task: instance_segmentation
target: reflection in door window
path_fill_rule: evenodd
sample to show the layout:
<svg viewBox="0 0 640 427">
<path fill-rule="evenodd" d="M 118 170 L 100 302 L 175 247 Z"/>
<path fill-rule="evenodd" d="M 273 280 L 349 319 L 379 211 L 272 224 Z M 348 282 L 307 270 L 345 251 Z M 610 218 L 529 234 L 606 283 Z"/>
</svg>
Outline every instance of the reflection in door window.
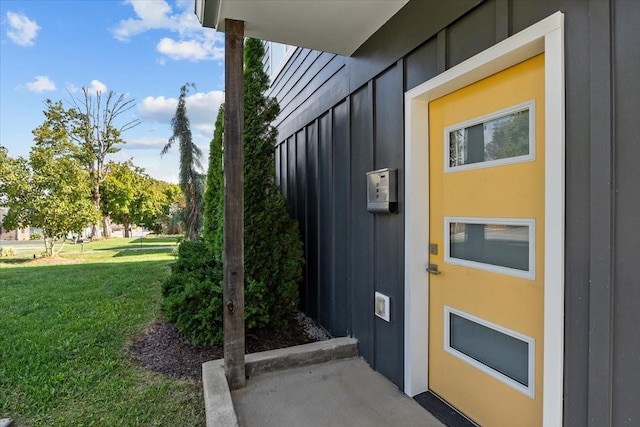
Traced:
<svg viewBox="0 0 640 427">
<path fill-rule="evenodd" d="M 496 221 L 479 219 L 463 218 L 446 218 L 447 244 L 446 261 L 450 263 L 529 278 L 533 278 L 534 269 L 533 220 L 526 220 Z"/>
<path fill-rule="evenodd" d="M 517 106 L 505 111 L 499 112 L 451 127 L 446 130 L 448 150 L 447 170 L 464 169 L 469 169 L 471 165 L 482 167 L 524 161 L 533 159 L 533 103 L 528 103 L 524 106 Z"/>
</svg>

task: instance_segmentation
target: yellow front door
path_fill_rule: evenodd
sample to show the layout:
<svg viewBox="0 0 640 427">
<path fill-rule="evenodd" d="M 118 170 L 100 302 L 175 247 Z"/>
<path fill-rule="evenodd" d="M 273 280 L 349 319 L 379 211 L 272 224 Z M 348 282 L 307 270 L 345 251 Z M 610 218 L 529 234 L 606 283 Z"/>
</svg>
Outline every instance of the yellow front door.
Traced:
<svg viewBox="0 0 640 427">
<path fill-rule="evenodd" d="M 540 55 L 429 103 L 429 244 L 429 389 L 476 423 L 483 426 L 538 426 L 542 425 L 544 276 L 544 55 Z"/>
</svg>

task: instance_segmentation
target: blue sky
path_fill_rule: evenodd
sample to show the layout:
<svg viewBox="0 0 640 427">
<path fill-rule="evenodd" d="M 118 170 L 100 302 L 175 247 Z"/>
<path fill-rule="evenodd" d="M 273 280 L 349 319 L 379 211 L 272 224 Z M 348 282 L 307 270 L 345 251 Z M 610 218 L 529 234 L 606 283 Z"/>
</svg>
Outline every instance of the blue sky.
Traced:
<svg viewBox="0 0 640 427">
<path fill-rule="evenodd" d="M 31 131 L 44 121 L 44 99 L 69 100 L 84 86 L 105 93 L 111 90 L 135 100 L 136 105 L 123 120 L 138 118 L 143 123 L 122 135 L 126 143 L 120 152 L 111 156 L 115 162 L 132 158 L 136 165 L 144 167 L 151 176 L 171 182 L 178 182 L 178 151 L 176 146 L 161 159 L 160 151 L 171 135 L 170 121 L 175 112 L 180 87 L 187 82 L 195 83 L 196 89 L 191 88 L 187 102 L 187 110 L 195 143 L 203 149 L 205 167 L 217 109 L 224 98 L 224 36 L 212 29 L 202 28 L 193 12 L 193 0 L 0 0 L 0 144 L 6 147 L 12 157 L 27 156 L 32 143 Z"/>
</svg>

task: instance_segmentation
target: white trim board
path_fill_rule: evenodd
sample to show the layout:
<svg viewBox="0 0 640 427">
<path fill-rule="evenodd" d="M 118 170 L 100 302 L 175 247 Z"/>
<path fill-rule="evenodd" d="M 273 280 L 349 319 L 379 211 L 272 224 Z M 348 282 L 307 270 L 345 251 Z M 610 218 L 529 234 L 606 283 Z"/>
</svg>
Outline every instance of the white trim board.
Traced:
<svg viewBox="0 0 640 427">
<path fill-rule="evenodd" d="M 404 391 L 411 397 L 428 390 L 428 301 L 429 277 L 425 269 L 428 263 L 429 215 L 429 150 L 428 103 L 433 100 L 506 69 L 541 53 L 545 53 L 545 200 L 544 312 L 543 395 L 543 427 L 561 426 L 563 417 L 564 303 L 565 132 L 564 15 L 558 12 L 550 16 L 405 93 L 405 314 Z"/>
</svg>

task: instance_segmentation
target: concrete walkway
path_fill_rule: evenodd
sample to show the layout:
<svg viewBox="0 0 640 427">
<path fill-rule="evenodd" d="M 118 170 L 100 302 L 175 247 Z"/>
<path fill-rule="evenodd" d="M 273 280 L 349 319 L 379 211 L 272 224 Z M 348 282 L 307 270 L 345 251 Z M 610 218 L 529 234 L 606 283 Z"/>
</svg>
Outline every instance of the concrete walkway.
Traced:
<svg viewBox="0 0 640 427">
<path fill-rule="evenodd" d="M 438 427 L 443 425 L 411 398 L 402 393 L 384 377 L 371 369 L 361 358 L 349 358 L 259 375 L 247 381 L 247 385 L 243 390 L 232 391 L 231 395 L 240 426 L 246 427 L 329 426 L 372 427 L 403 426 Z"/>
<path fill-rule="evenodd" d="M 276 427 L 317 427 L 364 426 L 371 427 L 396 425 L 400 426 L 445 427 L 439 421 L 380 374 L 372 370 L 366 362 L 356 356 L 356 341 L 349 338 L 338 338 L 331 340 L 266 352 L 247 355 L 245 360 L 248 379 L 245 388 L 230 392 L 224 375 L 223 360 L 212 361 L 203 364 L 203 384 L 208 426 Z"/>
</svg>

